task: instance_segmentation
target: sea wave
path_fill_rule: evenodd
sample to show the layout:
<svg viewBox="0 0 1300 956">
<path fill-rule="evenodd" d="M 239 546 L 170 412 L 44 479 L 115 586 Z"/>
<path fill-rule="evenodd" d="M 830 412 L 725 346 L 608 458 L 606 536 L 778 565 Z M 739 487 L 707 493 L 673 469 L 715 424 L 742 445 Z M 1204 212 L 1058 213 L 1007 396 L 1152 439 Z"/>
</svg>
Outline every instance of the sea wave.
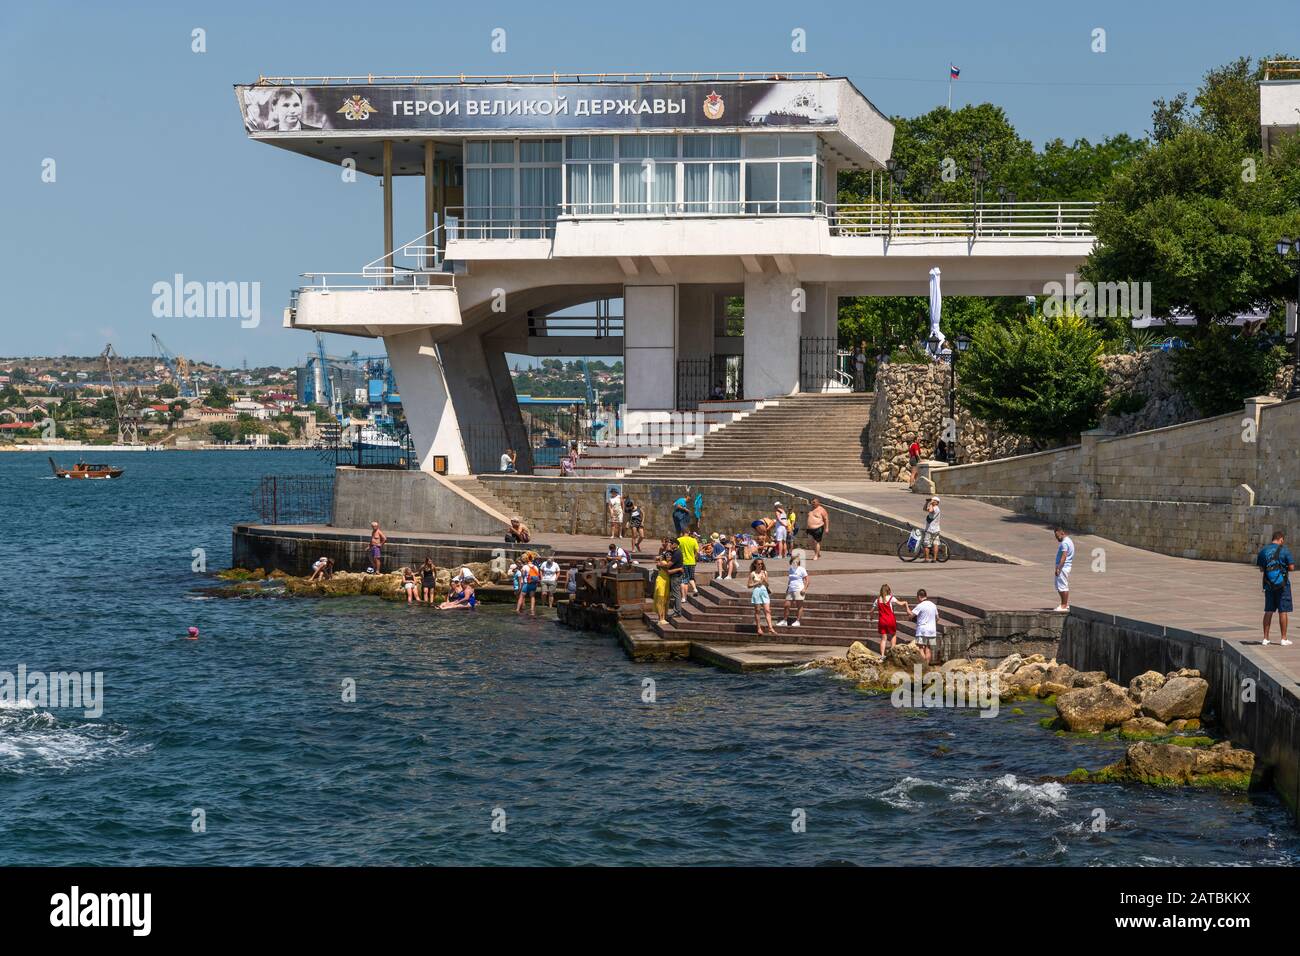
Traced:
<svg viewBox="0 0 1300 956">
<path fill-rule="evenodd" d="M 106 760 L 129 756 L 146 751 L 150 747 L 134 740 L 124 728 L 102 722 L 59 718 L 49 711 L 30 708 L 5 707 L 0 713 L 0 776 L 8 775 L 21 776 L 52 772 L 65 772 Z"/>
</svg>

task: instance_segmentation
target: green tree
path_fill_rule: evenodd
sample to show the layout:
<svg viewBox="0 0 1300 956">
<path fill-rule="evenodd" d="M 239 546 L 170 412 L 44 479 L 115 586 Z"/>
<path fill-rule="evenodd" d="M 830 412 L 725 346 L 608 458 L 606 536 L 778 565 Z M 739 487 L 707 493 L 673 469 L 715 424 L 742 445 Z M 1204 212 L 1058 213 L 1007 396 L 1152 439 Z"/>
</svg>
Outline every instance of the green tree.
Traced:
<svg viewBox="0 0 1300 956">
<path fill-rule="evenodd" d="M 4 407 L 17 406 L 23 404 L 23 398 L 21 393 L 12 385 L 7 385 L 2 389 L 0 389 L 0 407 Z"/>
<path fill-rule="evenodd" d="M 1012 433 L 1021 434 L 1040 444 L 1065 441 L 1096 424 L 1106 379 L 1098 360 L 1102 347 L 1100 334 L 1082 319 L 1071 315 L 1048 319 L 1037 316 L 1024 323 L 1005 324 L 988 320 L 976 327 L 971 345 L 959 364 L 959 395 L 961 403 L 978 417 Z"/>
<path fill-rule="evenodd" d="M 218 442 L 230 442 L 234 440 L 235 434 L 234 426 L 228 422 L 215 422 L 208 425 L 208 430 L 213 439 Z"/>
<path fill-rule="evenodd" d="M 177 386 L 170 382 L 161 382 L 155 391 L 159 398 L 166 400 L 178 397 L 179 393 Z"/>
<path fill-rule="evenodd" d="M 1294 143 L 1271 159 L 1243 154 L 1239 141 L 1190 126 L 1143 154 L 1112 180 L 1094 216 L 1094 230 L 1099 240 L 1081 271 L 1092 282 L 1151 282 L 1152 313 L 1162 317 L 1177 309 L 1193 313 L 1202 325 L 1267 305 L 1286 294 L 1291 277 L 1288 264 L 1274 253 L 1276 238 L 1300 232 L 1300 211 L 1295 204 L 1300 177 L 1285 165 L 1295 154 Z"/>
<path fill-rule="evenodd" d="M 209 407 L 220 409 L 228 408 L 234 401 L 225 385 L 220 383 L 215 383 L 210 388 L 205 400 L 205 402 Z"/>
<path fill-rule="evenodd" d="M 1208 329 L 1186 348 L 1178 350 L 1173 357 L 1175 381 L 1202 416 L 1213 416 L 1241 410 L 1244 399 L 1251 396 L 1266 394 L 1272 389 L 1276 375 L 1285 357 L 1285 351 L 1275 345 L 1267 337 L 1242 335 L 1239 329 L 1228 326 L 1215 326 Z"/>
</svg>

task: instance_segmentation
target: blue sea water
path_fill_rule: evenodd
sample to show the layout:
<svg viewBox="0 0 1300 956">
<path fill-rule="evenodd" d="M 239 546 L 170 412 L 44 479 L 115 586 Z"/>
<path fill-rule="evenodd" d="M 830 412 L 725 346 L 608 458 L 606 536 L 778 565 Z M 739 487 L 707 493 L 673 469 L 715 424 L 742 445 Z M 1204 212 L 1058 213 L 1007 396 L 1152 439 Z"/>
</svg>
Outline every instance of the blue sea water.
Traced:
<svg viewBox="0 0 1300 956">
<path fill-rule="evenodd" d="M 310 452 L 105 453 L 128 470 L 119 482 L 52 481 L 44 455 L 0 454 L 0 490 L 8 546 L 0 550 L 0 671 L 103 671 L 103 715 L 0 704 L 0 865 L 115 864 L 606 864 L 1295 865 L 1300 841 L 1277 797 L 1034 782 L 1037 778 L 1110 763 L 1121 746 L 1059 737 L 1037 727 L 1040 705 L 989 719 L 954 711 L 905 712 L 823 672 L 784 671 L 740 676 L 689 663 L 634 665 L 607 636 L 566 630 L 549 619 L 519 620 L 503 606 L 452 615 L 371 599 L 215 599 L 200 593 L 229 562 L 231 524 L 254 517 L 249 496 L 261 474 L 326 473 L 329 469 Z M 208 574 L 192 571 L 196 547 L 206 550 Z M 655 703 L 642 702 L 645 679 L 655 681 Z M 357 701 L 344 703 L 342 687 L 351 678 Z M 202 629 L 199 641 L 183 640 L 189 625 Z M 196 809 L 207 827 L 195 833 Z"/>
</svg>

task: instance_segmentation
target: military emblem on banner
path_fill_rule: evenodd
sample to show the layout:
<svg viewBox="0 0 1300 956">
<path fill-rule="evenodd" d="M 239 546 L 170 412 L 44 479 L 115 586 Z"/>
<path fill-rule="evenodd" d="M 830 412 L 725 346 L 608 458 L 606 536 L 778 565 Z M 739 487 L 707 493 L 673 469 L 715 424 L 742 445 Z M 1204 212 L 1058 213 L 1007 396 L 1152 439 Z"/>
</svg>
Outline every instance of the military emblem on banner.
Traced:
<svg viewBox="0 0 1300 956">
<path fill-rule="evenodd" d="M 703 103 L 703 112 L 706 118 L 713 120 L 718 120 L 724 115 L 725 109 L 725 105 L 721 96 L 712 90 L 706 97 Z"/>
<path fill-rule="evenodd" d="M 368 119 L 369 114 L 377 112 L 367 99 L 359 95 L 355 95 L 344 101 L 342 106 L 337 112 L 345 115 L 346 119 L 353 121 Z"/>
</svg>

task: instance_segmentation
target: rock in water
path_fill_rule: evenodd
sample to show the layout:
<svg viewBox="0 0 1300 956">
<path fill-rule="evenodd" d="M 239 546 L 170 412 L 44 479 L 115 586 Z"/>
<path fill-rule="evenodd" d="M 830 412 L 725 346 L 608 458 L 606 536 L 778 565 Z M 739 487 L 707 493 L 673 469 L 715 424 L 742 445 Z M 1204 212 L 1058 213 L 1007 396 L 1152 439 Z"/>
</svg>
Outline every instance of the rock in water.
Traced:
<svg viewBox="0 0 1300 956">
<path fill-rule="evenodd" d="M 1093 687 L 1073 689 L 1057 697 L 1056 706 L 1060 716 L 1070 730 L 1076 732 L 1097 733 L 1109 727 L 1118 726 L 1138 713 L 1138 707 L 1128 696 L 1125 690 L 1112 682 L 1106 682 Z"/>
<path fill-rule="evenodd" d="M 1125 779 L 1154 784 L 1188 783 L 1196 765 L 1196 754 L 1192 748 L 1173 745 L 1141 742 L 1129 746 L 1123 759 L 1112 767 L 1115 773 Z"/>
<path fill-rule="evenodd" d="M 1137 702 L 1141 701 L 1144 696 L 1157 690 L 1165 683 L 1166 678 L 1158 672 L 1148 671 L 1133 678 L 1129 683 L 1128 688 L 1130 697 Z"/>
<path fill-rule="evenodd" d="M 1073 682 L 1075 677 L 1078 672 L 1068 664 L 1058 663 L 1047 671 L 1044 676 L 1043 680 L 1055 684 L 1063 685 L 1068 688 L 1074 686 Z"/>
<path fill-rule="evenodd" d="M 1207 681 L 1200 677 L 1176 676 L 1166 681 L 1158 690 L 1141 697 L 1141 709 L 1144 714 L 1166 723 L 1176 719 L 1186 719 L 1199 718 L 1209 686 Z"/>
<path fill-rule="evenodd" d="M 1097 686 L 1107 681 L 1107 674 L 1103 671 L 1091 671 L 1087 672 L 1079 672 L 1075 673 L 1072 686 L 1076 688 L 1084 688 Z"/>
<path fill-rule="evenodd" d="M 904 643 L 900 642 L 887 650 L 884 659 L 885 664 L 892 667 L 911 671 L 914 666 L 919 664 L 924 666 L 925 662 L 919 647 L 912 643 Z"/>
<path fill-rule="evenodd" d="M 862 642 L 854 641 L 847 650 L 846 655 L 847 660 L 856 664 L 864 664 L 878 657 L 878 655 L 870 651 Z"/>
<path fill-rule="evenodd" d="M 1248 789 L 1254 769 L 1255 758 L 1252 752 L 1235 748 L 1225 741 L 1208 748 L 1197 748 L 1166 743 L 1136 743 L 1129 746 L 1123 759 L 1091 776 L 1093 780 L 1106 782 L 1129 781 L 1165 786 L 1185 784 L 1221 787 L 1236 790 Z"/>
<path fill-rule="evenodd" d="M 1171 731 L 1170 727 L 1159 721 L 1145 716 L 1140 716 L 1125 721 L 1120 728 L 1121 736 L 1131 738 L 1147 738 L 1168 736 Z"/>
</svg>

